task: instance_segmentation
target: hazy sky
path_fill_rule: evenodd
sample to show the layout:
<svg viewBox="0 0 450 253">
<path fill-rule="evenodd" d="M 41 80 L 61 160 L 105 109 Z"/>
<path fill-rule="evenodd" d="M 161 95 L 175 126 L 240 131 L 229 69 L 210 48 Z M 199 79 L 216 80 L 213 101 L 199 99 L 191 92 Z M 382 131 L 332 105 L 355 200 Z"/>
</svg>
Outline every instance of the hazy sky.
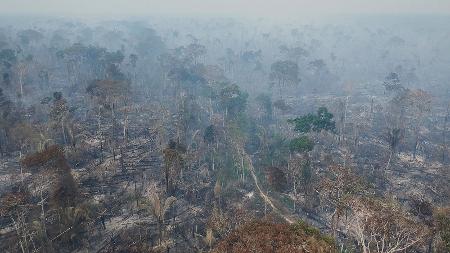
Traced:
<svg viewBox="0 0 450 253">
<path fill-rule="evenodd" d="M 97 14 L 107 15 L 112 14 L 121 14 L 126 15 L 135 14 L 140 15 L 160 13 L 165 14 L 203 14 L 216 15 L 221 14 L 228 15 L 232 14 L 239 15 L 266 16 L 292 16 L 310 14 L 351 13 L 445 13 L 450 14 L 450 0 L 0 0 L 0 12 L 14 14 L 84 14 L 88 15 Z"/>
</svg>

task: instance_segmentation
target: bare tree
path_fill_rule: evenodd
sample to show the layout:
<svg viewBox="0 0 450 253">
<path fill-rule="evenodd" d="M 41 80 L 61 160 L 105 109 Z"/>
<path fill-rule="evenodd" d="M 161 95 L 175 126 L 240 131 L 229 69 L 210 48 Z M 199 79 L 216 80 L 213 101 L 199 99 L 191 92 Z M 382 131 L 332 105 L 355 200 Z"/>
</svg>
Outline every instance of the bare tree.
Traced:
<svg viewBox="0 0 450 253">
<path fill-rule="evenodd" d="M 375 252 L 380 253 L 388 253 L 403 252 L 420 243 L 424 240 L 428 232 L 426 228 L 417 222 L 405 212 L 401 209 L 400 205 L 388 200 L 359 197 L 352 199 L 350 204 L 351 210 L 349 232 L 356 238 L 363 253 Z"/>
<path fill-rule="evenodd" d="M 164 237 L 163 228 L 163 227 L 165 223 L 165 216 L 167 212 L 175 202 L 176 198 L 172 196 L 166 198 L 163 196 L 155 192 L 150 192 L 149 191 L 148 196 L 150 203 L 150 210 L 153 216 L 156 218 L 157 222 L 157 227 L 159 236 L 158 241 L 160 246 Z"/>
</svg>

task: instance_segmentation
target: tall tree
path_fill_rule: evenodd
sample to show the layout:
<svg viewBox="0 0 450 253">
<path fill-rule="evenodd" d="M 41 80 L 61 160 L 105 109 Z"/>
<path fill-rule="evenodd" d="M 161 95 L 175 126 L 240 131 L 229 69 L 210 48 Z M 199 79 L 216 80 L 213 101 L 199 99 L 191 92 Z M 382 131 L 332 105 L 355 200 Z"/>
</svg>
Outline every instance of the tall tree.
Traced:
<svg viewBox="0 0 450 253">
<path fill-rule="evenodd" d="M 299 75 L 299 71 L 297 63 L 287 60 L 285 61 L 278 61 L 272 64 L 271 67 L 270 80 L 276 84 L 278 86 L 279 90 L 280 97 L 282 98 L 282 89 L 285 87 L 289 85 L 297 85 L 300 81 Z"/>
<path fill-rule="evenodd" d="M 67 144 L 68 140 L 67 135 L 67 130 L 66 132 L 67 127 L 66 125 L 69 119 L 69 110 L 66 99 L 63 96 L 61 92 L 54 92 L 53 97 L 53 104 L 51 108 L 50 114 L 50 118 L 51 118 L 53 122 L 53 126 L 54 130 L 58 131 L 60 128 L 63 141 L 64 144 Z"/>
<path fill-rule="evenodd" d="M 329 112 L 326 107 L 320 107 L 317 112 L 317 114 L 309 114 L 293 119 L 288 120 L 289 123 L 294 124 L 294 130 L 298 132 L 303 134 L 308 133 L 312 131 L 315 132 L 319 132 L 323 130 L 327 131 L 334 132 L 336 127 L 335 121 L 333 119 L 333 114 Z"/>
<path fill-rule="evenodd" d="M 179 176 L 184 166 L 185 158 L 184 160 L 183 154 L 185 150 L 184 147 L 180 146 L 179 143 L 175 142 L 171 140 L 167 148 L 163 150 L 164 160 L 164 171 L 166 190 L 167 194 L 172 194 L 175 190 L 178 174 Z"/>
<path fill-rule="evenodd" d="M 13 67 L 17 62 L 17 56 L 15 51 L 11 49 L 2 49 L 0 52 L 0 69 L 1 73 L 0 78 L 0 83 L 1 83 L 3 87 L 10 87 L 13 75 Z"/>
<path fill-rule="evenodd" d="M 13 107 L 12 109 L 13 104 L 12 103 L 3 92 L 3 91 L 0 87 L 0 130 L 1 128 L 0 137 L 0 156 L 3 156 L 4 152 L 8 151 L 7 150 L 7 146 L 8 132 L 10 128 L 13 124 L 12 111 Z"/>
<path fill-rule="evenodd" d="M 241 91 L 239 87 L 235 84 L 225 84 L 220 91 L 220 103 L 222 107 L 225 111 L 225 117 L 233 118 L 237 116 L 241 113 L 243 113 L 246 108 L 247 101 L 248 95 L 246 92 Z"/>
</svg>

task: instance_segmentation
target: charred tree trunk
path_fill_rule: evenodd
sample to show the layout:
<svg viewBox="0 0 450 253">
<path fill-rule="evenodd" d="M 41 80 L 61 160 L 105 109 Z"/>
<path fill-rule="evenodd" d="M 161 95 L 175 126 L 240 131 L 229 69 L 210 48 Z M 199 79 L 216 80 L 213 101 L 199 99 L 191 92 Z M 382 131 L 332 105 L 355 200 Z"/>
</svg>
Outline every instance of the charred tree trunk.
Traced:
<svg viewBox="0 0 450 253">
<path fill-rule="evenodd" d="M 415 138 L 413 150 L 413 158 L 416 159 L 417 151 L 419 140 L 418 126 L 416 126 L 415 131 Z"/>
</svg>

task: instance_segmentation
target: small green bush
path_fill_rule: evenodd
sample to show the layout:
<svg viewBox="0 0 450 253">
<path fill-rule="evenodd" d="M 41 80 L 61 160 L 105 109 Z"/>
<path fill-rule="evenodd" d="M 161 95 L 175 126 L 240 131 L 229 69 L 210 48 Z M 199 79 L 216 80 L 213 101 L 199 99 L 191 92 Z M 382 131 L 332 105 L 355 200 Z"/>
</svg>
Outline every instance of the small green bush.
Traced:
<svg viewBox="0 0 450 253">
<path fill-rule="evenodd" d="M 311 151 L 313 149 L 314 145 L 313 141 L 312 141 L 306 136 L 301 136 L 301 137 L 291 140 L 289 144 L 289 149 L 293 152 L 297 152 L 302 153 Z"/>
</svg>

